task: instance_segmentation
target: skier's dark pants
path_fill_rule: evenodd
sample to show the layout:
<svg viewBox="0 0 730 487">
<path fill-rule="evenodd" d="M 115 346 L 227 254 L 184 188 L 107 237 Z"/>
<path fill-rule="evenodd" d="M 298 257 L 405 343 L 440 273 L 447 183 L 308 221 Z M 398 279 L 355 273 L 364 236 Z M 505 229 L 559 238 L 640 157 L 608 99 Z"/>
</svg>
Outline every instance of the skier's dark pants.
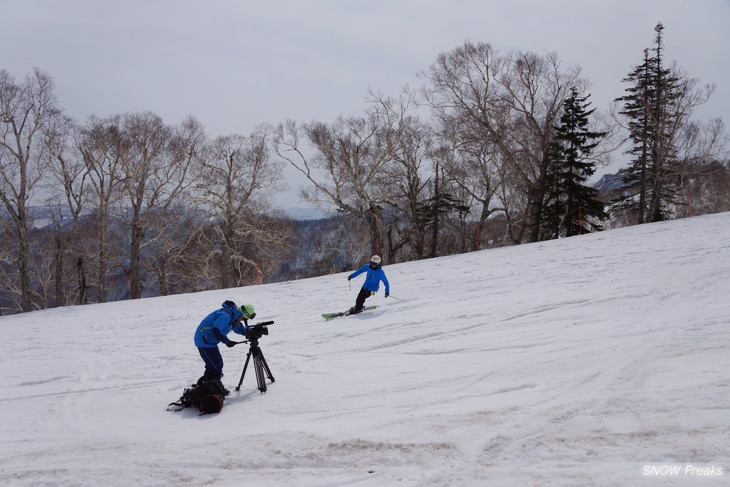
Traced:
<svg viewBox="0 0 730 487">
<path fill-rule="evenodd" d="M 363 309 L 365 300 L 373 294 L 373 292 L 362 287 L 356 299 L 356 302 L 355 307 L 357 311 L 361 310 Z"/>
<path fill-rule="evenodd" d="M 218 347 L 198 347 L 199 352 L 205 364 L 205 370 L 204 377 L 220 380 L 223 375 L 223 360 Z"/>
</svg>

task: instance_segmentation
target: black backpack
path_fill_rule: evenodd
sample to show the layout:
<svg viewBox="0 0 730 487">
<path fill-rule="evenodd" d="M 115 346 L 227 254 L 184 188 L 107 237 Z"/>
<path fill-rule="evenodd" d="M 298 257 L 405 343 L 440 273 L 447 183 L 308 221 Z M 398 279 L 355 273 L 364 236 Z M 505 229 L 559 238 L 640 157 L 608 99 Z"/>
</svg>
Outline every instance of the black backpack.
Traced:
<svg viewBox="0 0 730 487">
<path fill-rule="evenodd" d="M 199 382 L 184 390 L 183 394 L 177 403 L 171 403 L 170 406 L 178 406 L 180 409 L 188 407 L 193 407 L 198 409 L 201 414 L 212 414 L 220 412 L 223 406 L 223 403 L 228 392 L 219 379 L 206 379 Z"/>
</svg>

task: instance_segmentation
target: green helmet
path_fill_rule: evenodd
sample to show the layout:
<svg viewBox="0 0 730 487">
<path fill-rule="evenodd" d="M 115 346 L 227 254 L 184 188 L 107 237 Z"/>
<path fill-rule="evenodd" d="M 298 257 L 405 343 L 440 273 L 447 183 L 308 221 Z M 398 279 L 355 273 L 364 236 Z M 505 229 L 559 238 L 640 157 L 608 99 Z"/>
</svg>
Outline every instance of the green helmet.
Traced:
<svg viewBox="0 0 730 487">
<path fill-rule="evenodd" d="M 254 306 L 250 304 L 246 304 L 239 307 L 244 319 L 251 319 L 255 318 L 256 314 L 254 310 Z"/>
</svg>

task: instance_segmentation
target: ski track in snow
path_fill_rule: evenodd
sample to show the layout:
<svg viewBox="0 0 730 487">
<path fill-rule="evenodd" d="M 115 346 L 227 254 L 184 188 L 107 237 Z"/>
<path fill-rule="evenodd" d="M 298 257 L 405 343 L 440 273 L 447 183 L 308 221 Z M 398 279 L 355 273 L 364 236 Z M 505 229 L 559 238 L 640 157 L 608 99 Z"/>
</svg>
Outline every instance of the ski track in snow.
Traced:
<svg viewBox="0 0 730 487">
<path fill-rule="evenodd" d="M 362 278 L 347 284 L 345 273 L 284 283 L 79 307 L 75 306 L 0 317 L 0 331 L 5 347 L 0 363 L 2 367 L 0 486 L 181 486 L 500 485 L 571 486 L 598 485 L 727 485 L 730 454 L 730 349 L 730 213 L 620 229 L 579 237 L 385 266 L 395 299 L 369 298 L 379 309 L 325 323 L 320 314 L 352 306 Z M 277 321 L 259 342 L 276 381 L 261 395 L 250 367 L 239 392 L 235 392 L 248 348 L 244 345 L 222 350 L 230 394 L 220 415 L 198 416 L 191 409 L 173 413 L 164 410 L 203 370 L 191 336 L 200 319 L 226 299 L 255 304 L 260 319 Z M 720 478 L 643 476 L 644 465 L 716 465 L 727 472 Z"/>
</svg>

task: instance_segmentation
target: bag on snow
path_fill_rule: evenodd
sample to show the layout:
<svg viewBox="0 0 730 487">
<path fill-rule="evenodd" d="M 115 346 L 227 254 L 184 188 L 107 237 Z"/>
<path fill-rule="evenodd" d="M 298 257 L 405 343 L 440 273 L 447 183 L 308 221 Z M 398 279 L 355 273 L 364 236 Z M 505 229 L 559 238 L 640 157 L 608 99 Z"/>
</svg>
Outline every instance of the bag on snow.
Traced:
<svg viewBox="0 0 730 487">
<path fill-rule="evenodd" d="M 201 414 L 212 414 L 220 412 L 223 406 L 223 403 L 228 392 L 219 379 L 209 379 L 199 382 L 184 390 L 183 394 L 177 403 L 171 403 L 171 406 L 178 406 L 182 408 L 189 407 L 197 408 Z"/>
</svg>

